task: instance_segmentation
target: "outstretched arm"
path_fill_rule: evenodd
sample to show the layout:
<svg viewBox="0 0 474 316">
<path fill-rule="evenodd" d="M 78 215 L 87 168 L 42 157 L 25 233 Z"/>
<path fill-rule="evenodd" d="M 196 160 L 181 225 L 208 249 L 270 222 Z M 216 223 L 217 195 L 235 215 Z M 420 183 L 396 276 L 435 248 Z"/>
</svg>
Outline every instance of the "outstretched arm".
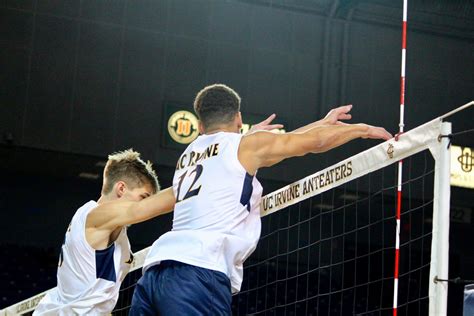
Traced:
<svg viewBox="0 0 474 316">
<path fill-rule="evenodd" d="M 87 226 L 102 229 L 113 230 L 118 227 L 142 222 L 157 216 L 171 212 L 173 210 L 175 203 L 175 198 L 172 188 L 170 187 L 140 201 L 120 201 L 120 200 L 102 203 L 89 213 L 87 222 Z"/>
<path fill-rule="evenodd" d="M 298 156 L 302 156 L 308 153 L 319 153 L 324 152 L 339 146 L 357 138 L 367 138 L 388 140 L 393 136 L 384 129 L 364 124 L 355 124 L 353 125 L 345 124 L 343 125 L 323 125 L 310 128 L 303 132 L 297 133 L 276 134 L 267 132 L 258 132 L 243 137 L 239 149 L 239 159 L 243 166 L 249 173 L 254 174 L 259 168 L 271 166 L 287 158 Z"/>
</svg>

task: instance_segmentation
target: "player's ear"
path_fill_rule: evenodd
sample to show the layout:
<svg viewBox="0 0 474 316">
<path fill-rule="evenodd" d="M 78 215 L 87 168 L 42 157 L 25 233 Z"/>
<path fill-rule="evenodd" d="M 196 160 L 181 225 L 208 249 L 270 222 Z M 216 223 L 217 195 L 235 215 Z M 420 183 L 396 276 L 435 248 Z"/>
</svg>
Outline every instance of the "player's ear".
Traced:
<svg viewBox="0 0 474 316">
<path fill-rule="evenodd" d="M 235 121 L 239 130 L 241 129 L 243 124 L 241 112 L 240 111 L 236 114 Z"/>
<path fill-rule="evenodd" d="M 126 185 L 125 182 L 121 181 L 119 181 L 115 184 L 114 189 L 115 187 L 115 193 L 117 197 L 117 198 L 121 198 L 125 193 L 126 189 Z"/>
<path fill-rule="evenodd" d="M 200 134 L 204 134 L 205 132 L 204 125 L 203 125 L 201 120 L 199 120 L 198 125 L 198 129 Z"/>
</svg>

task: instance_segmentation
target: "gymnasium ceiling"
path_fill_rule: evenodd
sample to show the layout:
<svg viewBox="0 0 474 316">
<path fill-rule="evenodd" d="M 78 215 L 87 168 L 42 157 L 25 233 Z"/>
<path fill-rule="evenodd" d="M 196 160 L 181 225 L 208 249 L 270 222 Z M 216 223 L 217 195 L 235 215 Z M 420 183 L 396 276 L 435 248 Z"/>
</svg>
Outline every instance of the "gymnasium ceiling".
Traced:
<svg viewBox="0 0 474 316">
<path fill-rule="evenodd" d="M 397 27 L 400 23 L 400 11 L 403 6 L 403 0 L 390 1 L 384 0 L 238 0 L 242 2 L 285 9 L 293 11 L 309 12 L 320 15 L 328 16 L 337 19 L 349 19 L 367 21 L 371 21 L 375 23 L 379 23 L 383 21 L 384 24 L 390 23 Z M 424 0 L 418 1 L 408 0 L 408 16 L 410 27 L 429 32 L 440 33 L 453 36 L 474 39 L 474 2 L 466 0 Z"/>
</svg>

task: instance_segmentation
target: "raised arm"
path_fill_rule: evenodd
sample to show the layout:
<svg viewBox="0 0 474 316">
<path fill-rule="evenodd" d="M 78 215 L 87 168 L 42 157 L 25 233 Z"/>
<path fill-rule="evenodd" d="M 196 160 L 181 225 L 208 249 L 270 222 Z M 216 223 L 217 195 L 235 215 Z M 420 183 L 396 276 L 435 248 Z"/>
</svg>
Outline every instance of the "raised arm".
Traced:
<svg viewBox="0 0 474 316">
<path fill-rule="evenodd" d="M 384 129 L 364 124 L 356 124 L 352 125 L 346 124 L 344 125 L 323 125 L 310 128 L 303 132 L 299 133 L 295 132 L 283 134 L 276 134 L 268 132 L 257 132 L 243 137 L 239 149 L 239 159 L 243 166 L 249 173 L 254 174 L 259 168 L 271 166 L 287 158 L 298 156 L 302 156 L 308 153 L 319 153 L 324 152 L 339 146 L 357 138 L 367 138 L 388 140 L 393 136 Z"/>
<path fill-rule="evenodd" d="M 140 201 L 120 201 L 120 200 L 108 202 L 101 204 L 89 213 L 86 226 L 101 229 L 113 230 L 118 227 L 142 222 L 157 216 L 171 212 L 173 210 L 175 203 L 175 198 L 172 188 L 170 187 Z"/>
</svg>

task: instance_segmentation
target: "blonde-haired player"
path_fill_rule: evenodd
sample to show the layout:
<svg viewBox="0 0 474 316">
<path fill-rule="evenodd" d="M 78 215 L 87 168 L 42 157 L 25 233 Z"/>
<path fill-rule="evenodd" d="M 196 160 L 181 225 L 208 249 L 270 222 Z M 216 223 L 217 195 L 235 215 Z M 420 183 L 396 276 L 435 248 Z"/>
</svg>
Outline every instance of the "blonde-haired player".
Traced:
<svg viewBox="0 0 474 316">
<path fill-rule="evenodd" d="M 163 213 L 163 209 L 148 207 L 139 208 L 140 202 L 159 191 L 159 186 L 156 174 L 149 162 L 145 163 L 137 152 L 130 149 L 110 155 L 103 173 L 103 184 L 100 198 L 96 201 L 89 201 L 78 209 L 72 219 L 66 232 L 59 259 L 57 274 L 57 287 L 49 291 L 36 308 L 34 315 L 73 315 L 77 314 L 98 315 L 110 313 L 116 304 L 121 283 L 128 272 L 133 259 L 126 230 L 126 225 L 140 222 Z M 170 211 L 174 198 L 170 191 L 165 190 L 158 196 L 169 206 L 166 211 Z M 135 209 L 124 210 L 123 205 L 136 205 Z M 173 200 L 167 200 L 167 196 Z"/>
</svg>

